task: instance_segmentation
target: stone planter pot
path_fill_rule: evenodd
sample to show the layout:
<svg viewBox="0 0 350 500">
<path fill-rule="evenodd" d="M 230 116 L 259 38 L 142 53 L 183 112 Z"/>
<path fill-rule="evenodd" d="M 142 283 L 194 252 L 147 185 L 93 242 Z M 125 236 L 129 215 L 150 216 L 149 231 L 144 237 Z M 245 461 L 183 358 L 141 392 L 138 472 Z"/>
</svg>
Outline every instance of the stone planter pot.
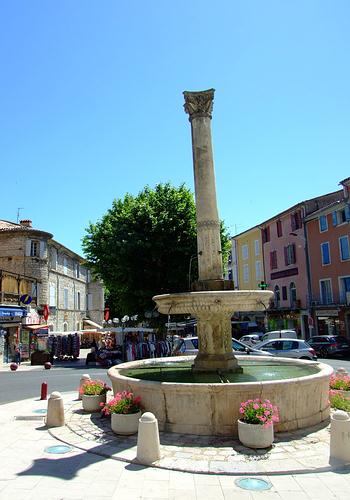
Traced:
<svg viewBox="0 0 350 500">
<path fill-rule="evenodd" d="M 267 448 L 271 446 L 273 442 L 274 438 L 274 432 L 273 425 L 266 427 L 262 425 L 258 424 L 251 424 L 245 423 L 238 419 L 238 436 L 240 441 L 243 445 L 247 447 L 256 449 L 263 448 Z"/>
<path fill-rule="evenodd" d="M 82 395 L 82 405 L 85 412 L 99 412 L 101 409 L 100 403 L 106 403 L 106 392 L 105 394 L 97 395 Z"/>
<path fill-rule="evenodd" d="M 137 433 L 138 429 L 139 418 L 141 417 L 141 411 L 131 414 L 121 414 L 111 413 L 111 427 L 113 432 L 120 435 L 131 435 Z"/>
</svg>

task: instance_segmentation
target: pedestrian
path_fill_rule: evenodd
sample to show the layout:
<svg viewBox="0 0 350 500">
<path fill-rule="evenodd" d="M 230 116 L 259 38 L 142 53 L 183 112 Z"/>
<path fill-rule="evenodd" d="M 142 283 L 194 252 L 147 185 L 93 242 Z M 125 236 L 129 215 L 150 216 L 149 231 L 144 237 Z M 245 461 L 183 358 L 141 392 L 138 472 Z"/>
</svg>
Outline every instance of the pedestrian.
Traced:
<svg viewBox="0 0 350 500">
<path fill-rule="evenodd" d="M 21 364 L 21 355 L 20 346 L 18 345 L 13 346 L 15 347 L 15 363 L 19 365 Z"/>
</svg>

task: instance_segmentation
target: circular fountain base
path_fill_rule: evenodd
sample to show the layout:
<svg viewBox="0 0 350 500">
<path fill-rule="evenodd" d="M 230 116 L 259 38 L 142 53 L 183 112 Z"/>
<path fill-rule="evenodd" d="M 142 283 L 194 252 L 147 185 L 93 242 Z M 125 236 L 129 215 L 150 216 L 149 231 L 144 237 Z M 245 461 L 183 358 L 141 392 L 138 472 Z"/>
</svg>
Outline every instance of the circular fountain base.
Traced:
<svg viewBox="0 0 350 500">
<path fill-rule="evenodd" d="M 330 410 L 328 398 L 329 378 L 333 371 L 329 365 L 299 360 L 266 357 L 240 356 L 239 360 L 271 363 L 295 366 L 311 365 L 316 368 L 316 373 L 300 377 L 281 380 L 271 380 L 231 383 L 179 383 L 142 380 L 125 376 L 126 371 L 133 369 L 172 362 L 176 363 L 193 362 L 194 356 L 182 356 L 174 358 L 163 358 L 155 360 L 144 360 L 126 363 L 111 368 L 108 372 L 115 393 L 124 390 L 133 391 L 137 396 L 141 396 L 145 411 L 150 411 L 156 415 L 160 430 L 187 434 L 208 435 L 237 435 L 237 424 L 241 402 L 257 398 L 268 399 L 280 409 L 280 422 L 274 426 L 277 431 L 288 431 L 314 425 L 328 419 Z"/>
</svg>

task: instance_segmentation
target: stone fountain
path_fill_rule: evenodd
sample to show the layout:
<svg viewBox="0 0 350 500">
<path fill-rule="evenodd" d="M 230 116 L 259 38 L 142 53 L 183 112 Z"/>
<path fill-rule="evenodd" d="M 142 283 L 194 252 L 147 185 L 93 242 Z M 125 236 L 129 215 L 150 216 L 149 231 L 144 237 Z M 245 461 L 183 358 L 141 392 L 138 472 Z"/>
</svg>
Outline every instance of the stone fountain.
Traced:
<svg viewBox="0 0 350 500">
<path fill-rule="evenodd" d="M 270 291 L 233 291 L 233 281 L 224 280 L 220 234 L 220 223 L 217 206 L 211 132 L 211 124 L 214 93 L 214 89 L 198 92 L 184 92 L 185 102 L 184 107 L 191 124 L 193 161 L 195 188 L 197 234 L 198 268 L 199 279 L 194 285 L 194 291 L 187 293 L 158 295 L 153 298 L 160 312 L 166 314 L 190 314 L 197 318 L 197 328 L 199 343 L 199 352 L 194 361 L 193 370 L 207 372 L 220 370 L 221 372 L 232 371 L 237 372 L 242 370 L 239 366 L 232 350 L 231 318 L 234 311 L 254 311 L 267 308 L 270 299 L 274 294 Z"/>
<path fill-rule="evenodd" d="M 276 426 L 277 431 L 302 428 L 316 424 L 328 418 L 330 412 L 328 397 L 329 379 L 333 369 L 326 364 L 290 359 L 248 355 L 239 357 L 239 364 L 232 351 L 231 330 L 231 316 L 234 311 L 253 311 L 266 308 L 272 295 L 270 291 L 249 290 L 245 291 L 232 290 L 232 283 L 223 280 L 220 235 L 220 225 L 217 208 L 211 134 L 211 123 L 214 89 L 200 92 L 184 92 L 185 108 L 191 122 L 196 205 L 199 279 L 193 286 L 193 292 L 161 295 L 153 297 L 160 312 L 166 314 L 190 314 L 197 318 L 197 328 L 199 340 L 199 352 L 197 356 L 140 360 L 119 365 L 110 369 L 108 374 L 112 382 L 114 393 L 123 390 L 131 391 L 140 396 L 146 411 L 150 411 L 156 415 L 161 430 L 202 435 L 237 435 L 240 402 L 258 397 L 271 400 L 280 410 L 280 422 Z M 141 373 L 149 371 L 159 372 L 181 366 L 185 362 L 192 363 L 192 377 L 221 377 L 221 383 L 200 382 L 192 383 L 142 379 Z M 249 374 L 249 365 L 262 368 L 263 374 Z M 248 380 L 240 380 L 247 368 Z M 229 382 L 229 376 L 237 377 L 238 382 Z M 301 370 L 299 375 L 291 375 L 294 369 Z M 288 371 L 280 376 L 280 369 Z"/>
</svg>

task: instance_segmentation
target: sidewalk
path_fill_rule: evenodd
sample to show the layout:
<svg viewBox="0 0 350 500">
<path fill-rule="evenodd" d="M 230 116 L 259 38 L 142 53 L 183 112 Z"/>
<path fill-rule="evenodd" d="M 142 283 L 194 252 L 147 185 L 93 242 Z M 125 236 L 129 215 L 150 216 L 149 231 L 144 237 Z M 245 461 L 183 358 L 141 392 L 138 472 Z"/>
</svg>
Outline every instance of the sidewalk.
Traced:
<svg viewBox="0 0 350 500">
<path fill-rule="evenodd" d="M 135 464 L 136 448 L 136 436 L 122 437 L 116 436 L 110 431 L 109 422 L 95 414 L 86 414 L 81 411 L 81 405 L 76 392 L 64 394 L 67 426 L 48 430 L 39 411 L 46 411 L 47 401 L 26 400 L 0 406 L 1 447 L 0 452 L 0 499 L 72 499 L 169 499 L 213 499 L 217 500 L 240 499 L 293 499 L 297 494 L 298 500 L 313 499 L 348 499 L 350 488 L 350 467 L 339 464 L 329 464 L 329 431 L 326 425 L 313 428 L 309 434 L 300 431 L 291 433 L 277 434 L 274 447 L 270 450 L 255 451 L 246 449 L 233 439 L 160 433 L 162 458 L 153 468 Z M 264 479 L 272 483 L 269 491 L 251 492 L 240 488 L 234 481 L 247 476 Z M 73 446 L 68 453 L 55 455 L 48 453 L 47 447 L 65 444 Z"/>
</svg>

